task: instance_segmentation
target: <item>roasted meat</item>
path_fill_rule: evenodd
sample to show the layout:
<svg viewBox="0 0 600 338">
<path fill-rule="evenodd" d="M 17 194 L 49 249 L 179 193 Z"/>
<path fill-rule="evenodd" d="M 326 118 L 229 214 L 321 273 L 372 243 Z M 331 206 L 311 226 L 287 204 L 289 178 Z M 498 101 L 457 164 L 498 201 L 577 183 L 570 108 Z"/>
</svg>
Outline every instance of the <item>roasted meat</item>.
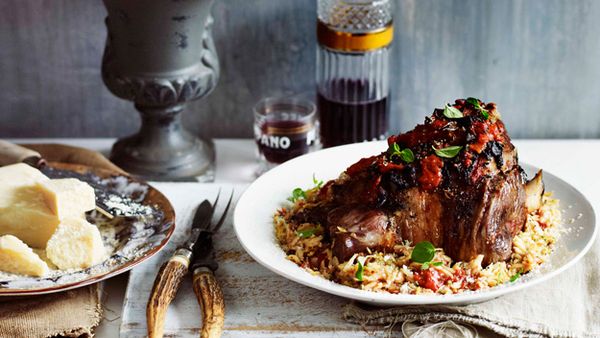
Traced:
<svg viewBox="0 0 600 338">
<path fill-rule="evenodd" d="M 391 252 L 396 243 L 428 241 L 441 248 L 454 260 L 467 261 L 480 254 L 484 254 L 484 264 L 508 259 L 511 251 L 512 239 L 525 224 L 527 212 L 524 172 L 518 164 L 517 154 L 494 103 L 486 103 L 470 98 L 436 110 L 424 123 L 405 133 L 388 138 L 389 149 L 379 155 L 362 159 L 348 168 L 338 179 L 328 182 L 318 193 L 317 202 L 298 216 L 306 221 L 321 223 L 327 230 L 335 256 L 343 260 L 368 249 Z"/>
</svg>

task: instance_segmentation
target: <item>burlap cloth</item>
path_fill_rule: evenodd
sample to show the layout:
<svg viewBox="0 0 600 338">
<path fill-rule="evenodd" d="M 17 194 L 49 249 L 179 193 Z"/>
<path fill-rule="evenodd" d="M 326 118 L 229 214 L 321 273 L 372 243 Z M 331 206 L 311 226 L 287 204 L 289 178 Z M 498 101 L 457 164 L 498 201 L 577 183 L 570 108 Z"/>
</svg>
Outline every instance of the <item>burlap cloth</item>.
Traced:
<svg viewBox="0 0 600 338">
<path fill-rule="evenodd" d="M 4 338 L 71 337 L 92 337 L 94 328 L 99 324 L 102 317 L 101 295 L 102 289 L 100 284 L 93 285 L 59 293 L 30 297 L 0 297 L 0 337 Z M 81 164 L 123 172 L 99 153 L 82 148 L 53 144 L 24 145 L 37 151 L 48 161 Z"/>
<path fill-rule="evenodd" d="M 581 261 L 563 273 L 544 283 L 487 302 L 463 306 L 412 306 L 389 308 L 364 308 L 352 303 L 344 307 L 343 316 L 346 320 L 363 325 L 380 325 L 401 327 L 404 322 L 422 323 L 430 323 L 419 330 L 412 330 L 416 335 L 405 332 L 404 337 L 464 337 L 468 332 L 464 326 L 469 325 L 484 327 L 500 335 L 511 337 L 600 337 L 600 239 L 597 239 L 589 253 L 585 255 Z M 443 323 L 443 325 L 432 326 L 431 323 Z M 463 330 L 456 330 L 457 326 Z"/>
</svg>

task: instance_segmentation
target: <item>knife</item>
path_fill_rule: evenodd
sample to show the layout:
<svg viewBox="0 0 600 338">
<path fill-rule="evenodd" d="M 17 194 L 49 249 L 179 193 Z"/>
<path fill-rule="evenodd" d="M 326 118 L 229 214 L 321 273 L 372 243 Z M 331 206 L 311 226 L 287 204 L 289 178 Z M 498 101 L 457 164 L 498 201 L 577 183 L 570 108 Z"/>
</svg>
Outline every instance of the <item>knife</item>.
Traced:
<svg viewBox="0 0 600 338">
<path fill-rule="evenodd" d="M 203 325 L 200 337 L 220 337 L 224 321 L 224 304 L 222 291 L 214 275 L 214 271 L 218 268 L 213 251 L 212 235 L 223 222 L 231 201 L 231 197 L 223 215 L 216 226 L 210 229 L 211 222 L 214 210 L 209 201 L 205 200 L 199 206 L 192 222 L 192 229 L 190 235 L 185 244 L 179 247 L 168 261 L 162 265 L 155 280 L 146 311 L 148 327 L 148 338 L 162 337 L 164 332 L 164 324 L 167 308 L 174 298 L 183 279 L 189 270 L 193 270 L 193 288 L 203 312 Z"/>
</svg>

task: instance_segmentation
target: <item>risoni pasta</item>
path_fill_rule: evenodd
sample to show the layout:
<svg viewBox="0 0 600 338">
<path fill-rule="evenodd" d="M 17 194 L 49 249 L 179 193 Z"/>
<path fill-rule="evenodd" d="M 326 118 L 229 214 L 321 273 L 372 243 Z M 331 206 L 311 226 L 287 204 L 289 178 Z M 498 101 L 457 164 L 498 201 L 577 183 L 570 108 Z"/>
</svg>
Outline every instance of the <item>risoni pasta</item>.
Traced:
<svg viewBox="0 0 600 338">
<path fill-rule="evenodd" d="M 376 252 L 372 251 L 354 254 L 349 260 L 341 262 L 332 255 L 331 243 L 324 242 L 324 230 L 317 224 L 304 223 L 296 224 L 290 221 L 291 216 L 309 206 L 314 197 L 310 191 L 305 199 L 297 199 L 291 206 L 278 210 L 274 216 L 275 234 L 282 248 L 287 253 L 287 258 L 313 274 L 351 287 L 378 292 L 413 294 L 452 294 L 491 288 L 501 284 L 515 282 L 522 276 L 544 263 L 551 252 L 558 236 L 561 217 L 559 202 L 548 193 L 544 195 L 542 205 L 539 209 L 529 213 L 524 229 L 515 236 L 512 243 L 512 253 L 509 260 L 493 263 L 483 267 L 482 263 L 484 256 L 480 255 L 469 261 L 454 261 L 444 253 L 443 249 L 436 247 L 432 261 L 425 264 L 412 261 L 411 256 L 415 243 L 406 243 L 395 245 L 392 252 Z"/>
</svg>

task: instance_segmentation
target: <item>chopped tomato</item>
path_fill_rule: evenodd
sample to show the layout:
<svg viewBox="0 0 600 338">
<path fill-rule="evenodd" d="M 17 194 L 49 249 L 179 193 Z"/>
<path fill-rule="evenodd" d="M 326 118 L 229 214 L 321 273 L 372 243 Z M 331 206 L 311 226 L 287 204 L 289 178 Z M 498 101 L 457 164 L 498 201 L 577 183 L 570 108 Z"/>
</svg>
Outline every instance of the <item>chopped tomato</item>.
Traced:
<svg viewBox="0 0 600 338">
<path fill-rule="evenodd" d="M 488 133 L 488 124 L 483 122 L 474 122 L 473 125 L 473 129 L 477 137 L 476 141 L 469 145 L 469 149 L 479 154 L 484 150 L 488 142 L 492 139 Z"/>
<path fill-rule="evenodd" d="M 496 141 L 500 142 L 504 141 L 504 133 L 505 133 L 503 124 L 498 121 L 497 122 L 490 125 L 489 129 L 489 133 L 492 139 Z"/>
<path fill-rule="evenodd" d="M 441 287 L 446 284 L 446 282 L 451 278 L 446 275 L 441 273 L 436 269 L 431 268 L 414 273 L 414 279 L 418 282 L 419 286 L 429 289 L 435 292 Z"/>
<path fill-rule="evenodd" d="M 447 122 L 442 120 L 436 120 L 432 122 L 432 125 L 434 129 L 440 129 L 446 126 Z"/>
<path fill-rule="evenodd" d="M 464 163 L 466 167 L 470 167 L 473 162 L 473 154 L 470 152 L 465 152 L 464 161 Z"/>
<path fill-rule="evenodd" d="M 355 176 L 354 175 L 363 171 L 367 168 L 372 164 L 373 164 L 377 157 L 378 156 L 373 156 L 371 157 L 363 158 L 356 163 L 352 165 L 346 169 L 346 173 L 351 176 Z"/>
<path fill-rule="evenodd" d="M 386 162 L 381 162 L 379 165 L 379 170 L 381 173 L 385 173 L 392 170 L 400 170 L 404 169 L 404 165 L 402 164 L 398 164 L 390 162 L 384 161 Z"/>
<path fill-rule="evenodd" d="M 476 141 L 469 145 L 469 149 L 479 154 L 484 150 L 487 145 L 488 141 L 493 141 L 504 142 L 504 126 L 501 121 L 497 121 L 493 123 L 487 122 L 477 122 L 473 123 L 473 130 L 477 137 Z"/>
<path fill-rule="evenodd" d="M 454 283 L 459 282 L 461 283 L 460 288 L 465 288 L 467 284 L 466 277 L 466 272 L 462 269 L 457 269 L 452 277 L 452 282 Z"/>
<path fill-rule="evenodd" d="M 432 154 L 424 158 L 421 162 L 421 175 L 418 179 L 418 181 L 424 190 L 432 190 L 436 188 L 441 183 L 442 179 L 442 173 L 443 163 L 442 159 L 437 156 Z"/>
</svg>

